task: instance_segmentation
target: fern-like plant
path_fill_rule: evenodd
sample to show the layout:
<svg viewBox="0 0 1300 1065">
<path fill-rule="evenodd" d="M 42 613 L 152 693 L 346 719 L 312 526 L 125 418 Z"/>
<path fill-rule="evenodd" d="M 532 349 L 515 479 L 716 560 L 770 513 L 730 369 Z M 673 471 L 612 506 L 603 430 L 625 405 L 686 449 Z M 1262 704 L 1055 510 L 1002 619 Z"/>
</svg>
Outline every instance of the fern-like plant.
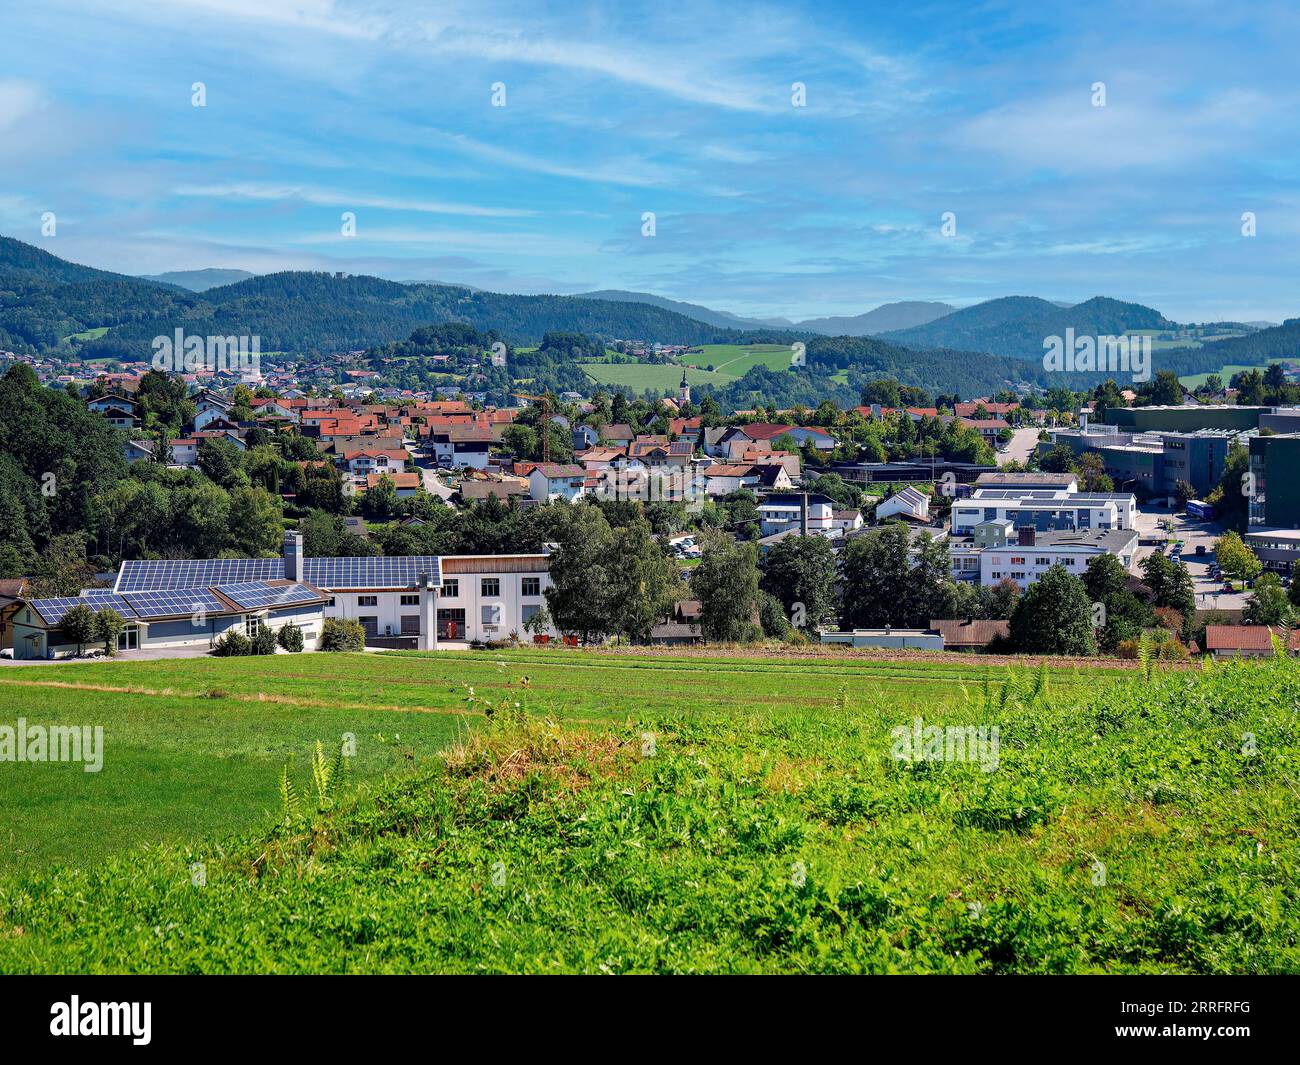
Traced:
<svg viewBox="0 0 1300 1065">
<path fill-rule="evenodd" d="M 300 818 L 300 804 L 298 794 L 289 774 L 290 760 L 286 760 L 282 768 L 279 789 L 282 807 L 282 816 L 284 827 L 289 827 L 298 822 Z"/>
</svg>

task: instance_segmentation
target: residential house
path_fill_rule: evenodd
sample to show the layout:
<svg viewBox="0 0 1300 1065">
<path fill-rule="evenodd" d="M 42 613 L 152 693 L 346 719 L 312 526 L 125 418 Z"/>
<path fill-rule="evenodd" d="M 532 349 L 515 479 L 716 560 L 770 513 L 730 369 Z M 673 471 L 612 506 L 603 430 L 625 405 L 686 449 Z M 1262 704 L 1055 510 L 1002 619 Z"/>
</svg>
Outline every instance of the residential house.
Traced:
<svg viewBox="0 0 1300 1065">
<path fill-rule="evenodd" d="M 788 493 L 768 495 L 758 506 L 761 536 L 767 537 L 784 532 L 803 532 L 825 535 L 833 531 L 833 518 L 834 502 L 828 497 L 818 494 L 803 494 Z"/>
<path fill-rule="evenodd" d="M 929 521 L 930 496 L 909 485 L 893 495 L 881 501 L 875 508 L 875 519 L 879 522 L 892 517 L 899 517 L 924 523 Z"/>
<path fill-rule="evenodd" d="M 554 499 L 573 501 L 583 494 L 586 476 L 586 472 L 583 467 L 575 464 L 558 464 L 552 463 L 536 465 L 529 474 L 529 497 L 540 502 L 544 502 Z"/>
<path fill-rule="evenodd" d="M 116 393 L 111 393 L 87 402 L 87 409 L 101 415 L 112 425 L 118 428 L 129 430 L 139 428 L 140 424 L 138 403 L 134 400 Z"/>
</svg>

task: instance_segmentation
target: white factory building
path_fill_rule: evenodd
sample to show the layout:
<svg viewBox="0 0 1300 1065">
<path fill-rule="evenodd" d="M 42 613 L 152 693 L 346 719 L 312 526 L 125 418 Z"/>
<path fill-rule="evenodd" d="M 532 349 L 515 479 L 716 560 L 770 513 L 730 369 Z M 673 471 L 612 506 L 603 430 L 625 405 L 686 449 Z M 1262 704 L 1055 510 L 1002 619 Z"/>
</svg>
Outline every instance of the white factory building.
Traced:
<svg viewBox="0 0 1300 1065">
<path fill-rule="evenodd" d="M 1139 540 L 1135 530 L 1097 529 L 1039 532 L 1030 526 L 1016 530 L 1007 521 L 982 523 L 971 537 L 950 539 L 949 547 L 953 579 L 992 586 L 1009 579 L 1024 590 L 1053 566 L 1059 564 L 1069 573 L 1082 578 L 1091 559 L 1103 554 L 1114 554 L 1126 571 L 1131 570 Z"/>
<path fill-rule="evenodd" d="M 118 648 L 209 648 L 227 629 L 241 625 L 250 636 L 260 626 L 300 625 L 308 650 L 317 647 L 324 618 L 353 618 L 363 625 L 369 645 L 424 649 L 512 639 L 531 640 L 523 625 L 545 606 L 544 592 L 550 583 L 545 553 L 477 556 L 304 557 L 302 535 L 289 533 L 281 557 L 252 559 L 124 560 L 112 589 L 86 589 L 78 597 L 25 601 L 15 619 L 15 658 L 50 658 L 76 653 L 57 626 L 71 606 L 112 607 L 128 624 Z M 544 634 L 555 639 L 554 628 Z"/>
<path fill-rule="evenodd" d="M 1133 493 L 1080 493 L 1064 488 L 1012 488 L 977 488 L 970 497 L 954 502 L 952 509 L 952 532 L 954 536 L 972 536 L 976 526 L 988 521 L 1010 521 L 1015 528 L 1033 528 L 1040 532 L 1078 530 L 1133 530 L 1137 503 Z"/>
</svg>

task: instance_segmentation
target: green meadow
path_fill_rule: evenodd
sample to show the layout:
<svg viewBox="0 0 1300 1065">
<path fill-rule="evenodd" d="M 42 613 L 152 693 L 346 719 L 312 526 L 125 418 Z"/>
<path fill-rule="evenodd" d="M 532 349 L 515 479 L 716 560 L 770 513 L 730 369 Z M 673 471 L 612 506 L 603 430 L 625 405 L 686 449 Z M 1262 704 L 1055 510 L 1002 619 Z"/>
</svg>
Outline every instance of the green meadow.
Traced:
<svg viewBox="0 0 1300 1065">
<path fill-rule="evenodd" d="M 753 367 L 760 365 L 773 369 L 790 368 L 791 348 L 787 345 L 762 344 L 742 345 L 707 345 L 680 357 L 678 364 L 656 365 L 652 364 L 583 362 L 582 368 L 592 379 L 601 384 L 626 386 L 636 390 L 672 391 L 679 387 L 683 366 L 690 385 L 712 384 L 721 387 L 741 378 Z"/>
<path fill-rule="evenodd" d="M 1281 360 L 1272 360 L 1268 363 L 1248 365 L 1244 364 L 1225 364 L 1217 372 L 1226 387 L 1235 373 L 1257 369 L 1263 371 L 1273 362 Z M 1211 375 L 1211 371 L 1205 373 L 1180 376 L 1178 381 L 1187 388 L 1196 388 L 1204 384 Z"/>
<path fill-rule="evenodd" d="M 190 660 L 8 668 L 0 674 L 0 722 L 103 724 L 104 770 L 87 775 L 80 766 L 0 763 L 0 818 L 8 835 L 0 881 L 0 971 L 875 972 L 1275 972 L 1300 970 L 1300 825 L 1297 821 L 1300 666 L 1287 660 L 1192 669 L 1154 666 L 1008 667 L 972 657 L 598 653 L 531 649 L 519 651 Z M 970 738 L 970 750 L 925 746 L 935 725 Z M 336 755 L 345 733 L 356 739 L 352 757 Z"/>
</svg>

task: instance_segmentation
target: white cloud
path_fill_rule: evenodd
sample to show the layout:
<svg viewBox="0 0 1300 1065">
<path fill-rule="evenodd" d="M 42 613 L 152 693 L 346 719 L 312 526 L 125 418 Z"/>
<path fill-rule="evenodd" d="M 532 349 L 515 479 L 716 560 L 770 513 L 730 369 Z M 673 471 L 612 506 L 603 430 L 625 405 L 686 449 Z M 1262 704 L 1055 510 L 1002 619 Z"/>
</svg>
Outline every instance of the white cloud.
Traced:
<svg viewBox="0 0 1300 1065">
<path fill-rule="evenodd" d="M 263 201 L 293 201 L 313 205 L 353 209 L 363 207 L 387 210 L 492 218 L 523 217 L 536 214 L 530 210 L 446 202 L 405 197 L 393 197 L 326 189 L 311 186 L 252 182 L 233 182 L 221 184 L 179 186 L 173 190 L 178 196 L 220 199 L 224 198 Z"/>
<path fill-rule="evenodd" d="M 43 96 L 38 86 L 30 82 L 13 79 L 0 80 L 0 133 L 5 132 L 38 113 L 44 105 Z"/>
</svg>

